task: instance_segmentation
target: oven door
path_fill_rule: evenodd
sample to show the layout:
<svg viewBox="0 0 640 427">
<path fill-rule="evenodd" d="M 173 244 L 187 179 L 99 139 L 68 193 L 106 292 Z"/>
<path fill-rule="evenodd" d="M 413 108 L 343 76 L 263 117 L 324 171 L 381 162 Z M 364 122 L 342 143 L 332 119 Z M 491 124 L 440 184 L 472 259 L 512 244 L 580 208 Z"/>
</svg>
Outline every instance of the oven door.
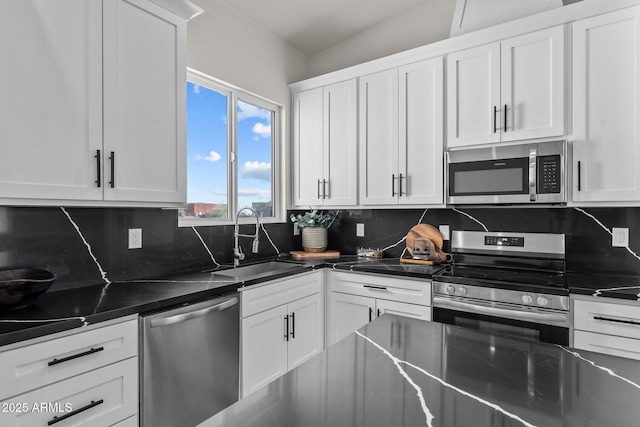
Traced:
<svg viewBox="0 0 640 427">
<path fill-rule="evenodd" d="M 469 328 L 493 334 L 504 335 L 548 343 L 569 346 L 569 313 L 546 310 L 532 310 L 509 304 L 503 304 L 473 300 L 466 301 L 445 296 L 433 296 L 433 321 Z"/>
</svg>

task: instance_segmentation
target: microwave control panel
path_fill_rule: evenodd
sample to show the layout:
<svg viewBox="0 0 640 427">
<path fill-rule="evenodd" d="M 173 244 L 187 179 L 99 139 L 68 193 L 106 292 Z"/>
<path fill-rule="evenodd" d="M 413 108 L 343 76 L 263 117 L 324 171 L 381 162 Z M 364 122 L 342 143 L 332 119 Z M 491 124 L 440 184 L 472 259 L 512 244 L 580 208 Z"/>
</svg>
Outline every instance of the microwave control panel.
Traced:
<svg viewBox="0 0 640 427">
<path fill-rule="evenodd" d="M 538 156 L 537 161 L 537 194 L 544 194 L 561 193 L 561 184 L 560 180 L 561 174 L 561 155 L 550 155 L 548 156 Z"/>
</svg>

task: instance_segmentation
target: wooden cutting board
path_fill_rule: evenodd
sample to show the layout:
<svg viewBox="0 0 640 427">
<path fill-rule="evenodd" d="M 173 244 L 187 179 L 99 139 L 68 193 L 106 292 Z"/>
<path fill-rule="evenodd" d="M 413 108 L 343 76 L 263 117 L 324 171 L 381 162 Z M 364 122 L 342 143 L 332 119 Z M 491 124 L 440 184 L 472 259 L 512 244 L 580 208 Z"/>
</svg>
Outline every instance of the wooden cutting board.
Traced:
<svg viewBox="0 0 640 427">
<path fill-rule="evenodd" d="M 302 251 L 291 251 L 290 253 L 294 259 L 308 259 L 331 258 L 340 258 L 340 251 L 329 250 L 327 251 L 314 253 Z"/>
</svg>

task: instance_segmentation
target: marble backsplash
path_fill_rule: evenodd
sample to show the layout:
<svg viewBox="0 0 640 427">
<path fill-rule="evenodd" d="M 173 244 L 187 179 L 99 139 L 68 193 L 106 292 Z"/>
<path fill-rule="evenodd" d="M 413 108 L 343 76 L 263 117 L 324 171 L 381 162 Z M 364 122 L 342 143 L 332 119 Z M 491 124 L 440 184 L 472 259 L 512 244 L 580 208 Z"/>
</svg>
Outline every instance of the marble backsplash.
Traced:
<svg viewBox="0 0 640 427">
<path fill-rule="evenodd" d="M 114 282 L 168 274 L 179 271 L 210 269 L 219 264 L 232 264 L 233 226 L 199 227 L 177 227 L 177 210 L 127 208 L 0 207 L 0 268 L 26 266 L 49 269 L 57 274 L 58 279 L 50 291 L 100 284 L 106 280 Z M 568 271 L 631 274 L 640 274 L 640 228 L 640 208 L 447 208 L 432 209 L 341 210 L 338 218 L 329 231 L 329 249 L 339 250 L 344 254 L 355 254 L 357 246 L 383 248 L 388 257 L 399 257 L 405 247 L 404 236 L 413 225 L 422 222 L 436 226 L 446 224 L 453 230 L 477 230 L 566 233 Z M 301 238 L 292 234 L 292 223 L 265 224 L 264 228 L 280 253 L 301 249 Z M 248 261 L 278 254 L 261 229 L 259 254 L 254 256 L 250 251 L 250 239 L 241 240 Z M 631 230 L 629 248 L 615 248 L 611 246 L 611 227 L 627 227 Z M 143 249 L 127 250 L 127 232 L 129 228 L 143 228 Z M 356 223 L 364 223 L 365 237 L 356 237 Z M 251 234 L 255 230 L 253 225 L 241 226 L 241 233 Z"/>
</svg>

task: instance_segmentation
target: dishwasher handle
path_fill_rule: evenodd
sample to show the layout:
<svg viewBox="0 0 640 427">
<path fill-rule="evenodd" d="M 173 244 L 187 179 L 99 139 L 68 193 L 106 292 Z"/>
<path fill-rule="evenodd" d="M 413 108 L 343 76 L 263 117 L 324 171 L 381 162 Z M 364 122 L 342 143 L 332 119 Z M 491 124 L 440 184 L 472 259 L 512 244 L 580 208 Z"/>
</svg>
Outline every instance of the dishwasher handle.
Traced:
<svg viewBox="0 0 640 427">
<path fill-rule="evenodd" d="M 192 319 L 204 316 L 210 313 L 218 311 L 222 311 L 235 305 L 238 303 L 238 297 L 234 297 L 218 304 L 195 311 L 176 315 L 169 317 L 150 320 L 150 328 L 166 326 L 186 321 Z"/>
</svg>

